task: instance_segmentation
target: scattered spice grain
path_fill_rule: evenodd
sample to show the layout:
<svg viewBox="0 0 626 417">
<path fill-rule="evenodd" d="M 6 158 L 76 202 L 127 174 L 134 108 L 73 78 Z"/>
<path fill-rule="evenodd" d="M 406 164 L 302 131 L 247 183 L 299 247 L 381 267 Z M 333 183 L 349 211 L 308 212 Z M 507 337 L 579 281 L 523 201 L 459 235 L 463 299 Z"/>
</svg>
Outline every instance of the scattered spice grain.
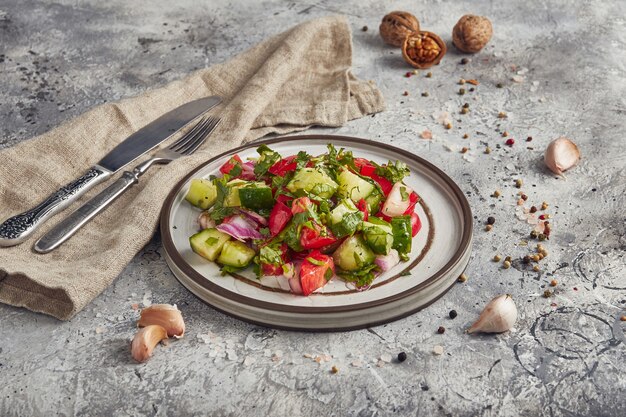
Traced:
<svg viewBox="0 0 626 417">
<path fill-rule="evenodd" d="M 407 358 L 407 354 L 404 352 L 399 352 L 397 356 L 398 362 L 404 362 Z"/>
<path fill-rule="evenodd" d="M 558 281 L 556 279 L 552 279 L 550 282 L 550 284 L 552 287 L 556 287 L 558 285 Z"/>
<path fill-rule="evenodd" d="M 500 255 L 498 254 L 496 254 L 493 259 L 494 262 L 498 262 L 502 259 Z"/>
<path fill-rule="evenodd" d="M 451 319 L 455 319 L 458 315 L 459 314 L 455 311 L 457 310 L 452 310 L 449 312 L 449 316 Z"/>
<path fill-rule="evenodd" d="M 441 326 L 439 326 L 438 330 L 437 328 L 437 333 L 440 334 L 444 334 L 445 332 L 445 327 Z"/>
<path fill-rule="evenodd" d="M 511 263 L 512 262 L 504 260 L 503 265 L 502 265 L 504 269 L 509 269 L 511 267 Z"/>
</svg>

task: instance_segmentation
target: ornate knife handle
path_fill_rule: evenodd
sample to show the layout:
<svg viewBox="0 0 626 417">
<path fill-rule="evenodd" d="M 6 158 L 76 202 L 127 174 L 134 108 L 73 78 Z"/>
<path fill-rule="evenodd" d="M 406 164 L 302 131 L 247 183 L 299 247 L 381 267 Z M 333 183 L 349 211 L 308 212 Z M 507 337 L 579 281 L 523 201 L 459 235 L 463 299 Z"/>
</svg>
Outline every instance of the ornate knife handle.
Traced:
<svg viewBox="0 0 626 417">
<path fill-rule="evenodd" d="M 61 188 L 37 206 L 30 210 L 12 217 L 8 219 L 0 225 L 0 246 L 12 246 L 21 243 L 44 222 L 55 214 L 62 210 L 76 200 L 88 190 L 111 175 L 109 171 L 105 170 L 98 166 L 96 166 L 87 171 L 83 176 Z"/>
</svg>

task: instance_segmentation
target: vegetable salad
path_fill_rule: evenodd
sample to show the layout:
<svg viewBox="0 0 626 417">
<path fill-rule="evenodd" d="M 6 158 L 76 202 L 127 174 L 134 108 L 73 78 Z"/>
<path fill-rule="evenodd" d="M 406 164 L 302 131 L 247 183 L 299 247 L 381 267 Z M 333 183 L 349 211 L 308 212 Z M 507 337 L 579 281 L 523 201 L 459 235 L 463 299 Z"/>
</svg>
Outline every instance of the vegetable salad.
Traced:
<svg viewBox="0 0 626 417">
<path fill-rule="evenodd" d="M 414 237 L 422 226 L 415 209 L 420 196 L 402 181 L 410 172 L 405 163 L 397 161 L 381 165 L 369 160 L 355 157 L 351 151 L 329 145 L 325 154 L 314 156 L 302 151 L 295 155 L 284 156 L 262 144 L 257 150 L 259 157 L 244 162 L 237 154 L 230 158 L 220 168 L 221 175 L 192 180 L 186 198 L 189 203 L 203 210 L 198 219 L 201 230 L 189 238 L 192 250 L 209 261 L 217 262 L 224 273 L 236 272 L 252 265 L 258 277 L 266 275 L 279 275 L 287 279 L 293 293 L 307 296 L 325 285 L 332 277 L 337 276 L 361 289 L 368 288 L 377 275 L 408 259 Z"/>
</svg>

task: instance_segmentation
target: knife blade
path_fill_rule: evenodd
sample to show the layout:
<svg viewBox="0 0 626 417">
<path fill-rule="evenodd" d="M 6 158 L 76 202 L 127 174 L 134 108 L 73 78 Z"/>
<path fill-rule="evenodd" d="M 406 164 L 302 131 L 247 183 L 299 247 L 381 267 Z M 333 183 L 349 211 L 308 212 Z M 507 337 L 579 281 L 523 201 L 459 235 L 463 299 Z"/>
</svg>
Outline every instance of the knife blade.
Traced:
<svg viewBox="0 0 626 417">
<path fill-rule="evenodd" d="M 126 165 L 152 149 L 189 123 L 221 102 L 219 97 L 212 96 L 199 99 L 182 105 L 168 112 L 131 135 L 119 144 L 78 179 L 62 187 L 34 208 L 10 218 L 0 225 L 0 247 L 13 246 L 23 242 L 45 221 L 71 204 L 87 191 L 107 178 Z"/>
</svg>

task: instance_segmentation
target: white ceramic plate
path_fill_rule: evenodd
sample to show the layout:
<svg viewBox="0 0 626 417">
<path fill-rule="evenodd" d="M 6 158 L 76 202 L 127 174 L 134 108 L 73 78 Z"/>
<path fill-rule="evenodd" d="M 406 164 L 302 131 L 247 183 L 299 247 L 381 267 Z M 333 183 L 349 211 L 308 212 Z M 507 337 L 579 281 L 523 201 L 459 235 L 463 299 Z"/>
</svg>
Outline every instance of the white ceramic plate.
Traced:
<svg viewBox="0 0 626 417">
<path fill-rule="evenodd" d="M 196 296 L 219 310 L 247 321 L 274 327 L 304 330 L 340 330 L 360 328 L 382 323 L 406 316 L 427 306 L 446 292 L 464 270 L 469 260 L 472 237 L 472 216 L 468 202 L 457 185 L 439 169 L 421 158 L 402 149 L 363 139 L 335 136 L 316 135 L 286 137 L 259 142 L 238 148 L 209 160 L 186 177 L 173 189 L 165 202 L 161 216 L 161 233 L 167 262 L 177 279 Z M 188 237 L 198 231 L 197 217 L 201 211 L 184 201 L 191 179 L 217 174 L 220 166 L 236 152 L 243 159 L 250 156 L 258 156 L 256 149 L 263 142 L 284 156 L 295 154 L 304 149 L 314 155 L 325 153 L 327 143 L 353 151 L 354 155 L 382 163 L 398 160 L 406 162 L 412 173 L 404 181 L 422 197 L 416 210 L 422 222 L 422 228 L 414 239 L 409 261 L 401 263 L 375 280 L 371 288 L 365 291 L 357 291 L 340 279 L 334 278 L 324 287 L 308 297 L 291 294 L 285 279 L 273 277 L 256 278 L 251 268 L 234 276 L 222 276 L 218 265 L 199 256 L 190 249 Z"/>
</svg>

